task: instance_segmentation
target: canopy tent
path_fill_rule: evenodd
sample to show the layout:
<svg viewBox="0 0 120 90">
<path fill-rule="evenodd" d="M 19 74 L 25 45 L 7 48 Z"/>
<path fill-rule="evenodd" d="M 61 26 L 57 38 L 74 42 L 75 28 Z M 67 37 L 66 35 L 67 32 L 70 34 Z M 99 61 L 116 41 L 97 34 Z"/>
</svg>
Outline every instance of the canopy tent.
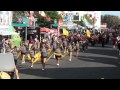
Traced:
<svg viewBox="0 0 120 90">
<path fill-rule="evenodd" d="M 45 28 L 40 28 L 40 32 L 50 32 L 50 29 L 48 28 L 43 27 Z"/>
<path fill-rule="evenodd" d="M 12 23 L 12 26 L 19 27 L 28 27 L 30 23 L 30 22 L 29 18 L 20 18 L 22 19 L 22 23 Z"/>
<path fill-rule="evenodd" d="M 67 22 L 63 22 L 63 24 L 61 24 L 61 28 L 60 26 L 61 29 L 65 28 L 69 30 L 77 29 L 77 24 L 76 24 L 71 21 L 65 21 Z"/>
<path fill-rule="evenodd" d="M 4 36 L 9 35 L 15 35 L 19 33 L 8 31 L 0 30 L 0 35 Z"/>
<path fill-rule="evenodd" d="M 15 32 L 15 30 L 13 26 L 10 26 L 6 27 L 2 28 L 4 27 L 0 27 L 0 35 L 4 36 L 11 35 L 11 42 L 13 48 L 15 46 L 18 47 L 20 46 L 21 40 L 19 34 Z"/>
<path fill-rule="evenodd" d="M 27 27 L 29 25 L 27 24 L 22 24 L 16 23 L 12 23 L 12 26 L 21 27 Z"/>
<path fill-rule="evenodd" d="M 16 33 L 14 28 L 11 26 L 7 27 L 4 28 L 0 27 L 0 35 L 4 36 L 9 35 L 18 35 L 18 33 Z"/>
<path fill-rule="evenodd" d="M 58 24 L 51 24 L 51 26 L 56 27 L 58 27 Z"/>
</svg>

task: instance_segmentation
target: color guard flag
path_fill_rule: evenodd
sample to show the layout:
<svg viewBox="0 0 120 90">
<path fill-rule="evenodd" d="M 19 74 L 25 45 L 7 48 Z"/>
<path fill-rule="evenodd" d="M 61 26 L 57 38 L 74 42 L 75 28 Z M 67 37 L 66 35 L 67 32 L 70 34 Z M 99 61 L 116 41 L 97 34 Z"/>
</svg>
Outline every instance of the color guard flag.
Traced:
<svg viewBox="0 0 120 90">
<path fill-rule="evenodd" d="M 64 35 L 68 36 L 69 32 L 64 28 L 63 29 L 63 35 Z"/>
<path fill-rule="evenodd" d="M 87 28 L 86 33 L 87 37 L 89 37 L 90 39 L 91 35 L 91 34 L 89 30 Z"/>
</svg>

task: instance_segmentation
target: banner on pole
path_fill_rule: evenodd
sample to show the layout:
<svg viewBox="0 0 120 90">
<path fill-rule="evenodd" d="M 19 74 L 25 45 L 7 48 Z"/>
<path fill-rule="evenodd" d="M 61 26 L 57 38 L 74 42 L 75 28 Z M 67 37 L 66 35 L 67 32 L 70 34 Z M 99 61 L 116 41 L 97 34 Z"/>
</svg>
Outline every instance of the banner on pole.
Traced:
<svg viewBox="0 0 120 90">
<path fill-rule="evenodd" d="M 0 11 L 0 27 L 3 27 L 11 25 L 12 23 L 13 12 L 11 11 Z"/>
</svg>

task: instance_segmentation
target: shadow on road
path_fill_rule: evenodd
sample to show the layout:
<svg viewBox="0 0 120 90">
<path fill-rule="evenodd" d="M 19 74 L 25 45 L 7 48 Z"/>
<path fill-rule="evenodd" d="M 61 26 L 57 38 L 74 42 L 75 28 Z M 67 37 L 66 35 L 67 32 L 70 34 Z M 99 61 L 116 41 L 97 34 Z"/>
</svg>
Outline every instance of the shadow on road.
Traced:
<svg viewBox="0 0 120 90">
<path fill-rule="evenodd" d="M 78 60 L 89 62 L 93 62 L 100 63 L 104 64 L 113 65 L 117 67 L 120 67 L 120 62 L 119 58 L 114 58 L 104 57 L 100 57 L 88 56 L 89 57 L 84 56 L 80 56 L 79 55 Z"/>
<path fill-rule="evenodd" d="M 113 56 L 117 56 L 118 58 L 118 51 L 114 49 L 110 48 L 109 49 L 103 48 L 99 48 L 101 49 L 96 48 L 92 47 L 94 48 L 91 48 L 85 51 L 87 53 L 97 54 L 104 55 Z"/>
<path fill-rule="evenodd" d="M 119 65 L 120 59 L 118 58 L 117 57 L 117 51 L 113 50 L 115 49 L 107 48 L 100 48 L 96 47 L 98 48 L 92 48 L 88 49 L 85 53 L 80 53 L 78 57 L 74 57 L 77 59 L 72 61 L 71 64 L 67 67 L 61 65 L 60 67 L 47 68 L 46 69 L 45 71 L 42 71 L 41 68 L 29 69 L 31 68 L 20 68 L 19 71 L 21 74 L 25 74 L 24 80 L 25 79 L 35 79 L 32 77 L 27 77 L 27 75 L 37 76 L 36 77 L 36 79 L 43 79 L 47 78 L 52 79 L 99 79 L 103 78 L 108 79 L 120 79 L 120 63 Z M 74 65 L 72 66 L 70 66 L 70 65 Z M 76 64 L 76 67 L 73 67 L 75 66 Z"/>
<path fill-rule="evenodd" d="M 37 76 L 39 80 L 39 76 L 41 79 L 43 76 L 43 79 L 47 78 L 54 79 L 99 79 L 103 78 L 108 79 L 120 79 L 120 72 L 119 68 L 113 67 L 82 67 L 80 68 L 53 68 L 49 69 L 51 68 L 45 70 L 45 71 L 40 70 L 42 69 L 20 69 L 19 71 L 24 74 Z M 35 78 L 30 78 L 26 77 L 26 79 L 33 79 Z"/>
</svg>

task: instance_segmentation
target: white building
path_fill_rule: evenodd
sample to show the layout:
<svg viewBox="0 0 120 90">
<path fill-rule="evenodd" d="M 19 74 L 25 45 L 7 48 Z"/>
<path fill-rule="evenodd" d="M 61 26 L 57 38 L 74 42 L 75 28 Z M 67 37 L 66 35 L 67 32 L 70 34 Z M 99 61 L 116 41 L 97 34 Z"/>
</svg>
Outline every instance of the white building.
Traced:
<svg viewBox="0 0 120 90">
<path fill-rule="evenodd" d="M 63 15 L 64 18 L 67 14 L 71 19 L 71 21 L 81 21 L 81 18 L 83 18 L 84 23 L 85 21 L 86 26 L 93 28 L 93 27 L 97 29 L 99 29 L 101 26 L 101 11 L 58 11 L 59 14 Z M 94 25 L 88 22 L 88 21 L 85 17 L 86 13 L 87 15 L 91 15 L 91 17 L 89 17 L 92 21 L 95 16 L 96 20 L 96 21 Z"/>
</svg>

